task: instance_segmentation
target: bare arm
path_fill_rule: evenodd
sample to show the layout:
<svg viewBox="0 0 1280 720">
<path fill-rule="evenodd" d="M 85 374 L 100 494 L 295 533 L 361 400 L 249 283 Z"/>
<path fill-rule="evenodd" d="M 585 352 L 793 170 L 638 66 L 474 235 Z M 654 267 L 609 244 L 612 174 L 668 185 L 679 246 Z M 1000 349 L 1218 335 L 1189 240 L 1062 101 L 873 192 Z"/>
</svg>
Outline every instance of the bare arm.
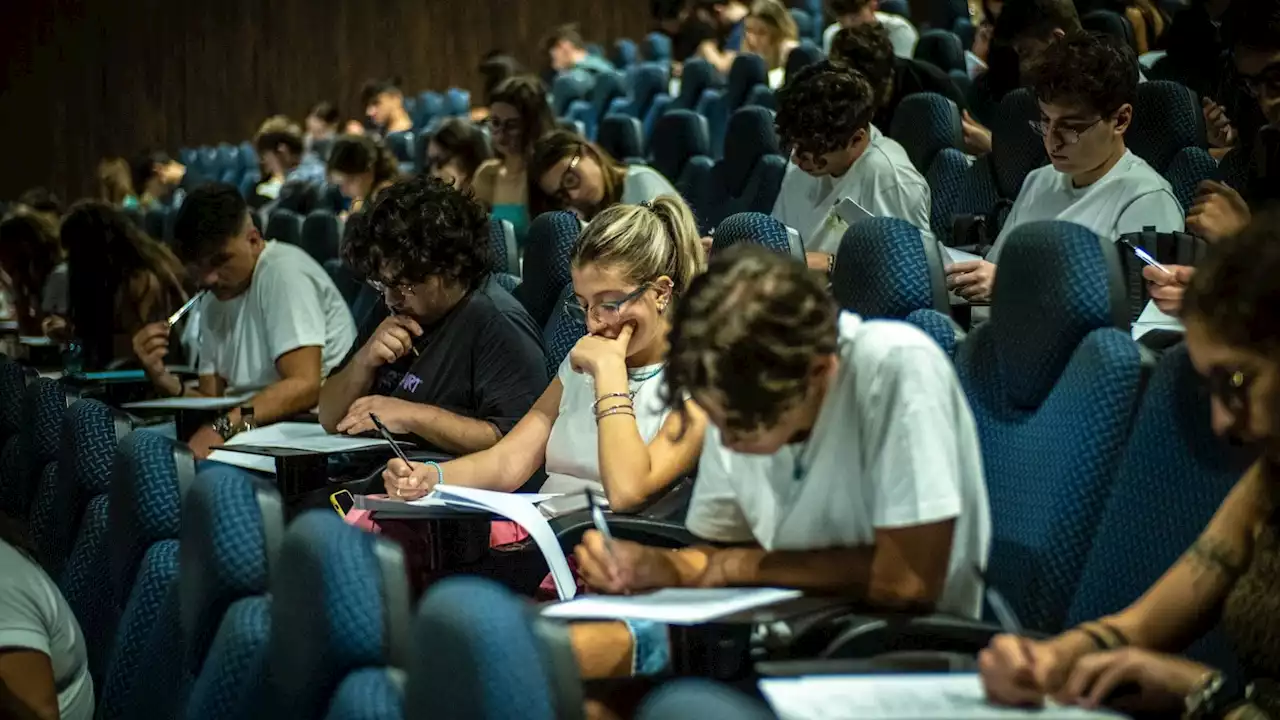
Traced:
<svg viewBox="0 0 1280 720">
<path fill-rule="evenodd" d="M 321 347 L 312 346 L 298 348 L 282 355 L 276 361 L 276 367 L 281 379 L 261 390 L 247 403 L 253 407 L 255 422 L 260 425 L 276 422 L 311 409 L 317 403 L 321 382 Z M 235 410 L 230 414 L 233 424 L 239 422 L 239 411 Z M 201 393 L 205 391 L 205 378 L 210 376 L 201 376 Z M 218 378 L 212 378 L 216 383 L 225 389 L 225 384 Z"/>
<path fill-rule="evenodd" d="M 338 425 L 347 415 L 354 402 L 366 395 L 373 384 L 376 373 L 376 368 L 360 361 L 358 356 L 351 359 L 341 371 L 330 376 L 320 388 L 318 412 L 320 425 L 329 433 L 338 433 Z"/>
<path fill-rule="evenodd" d="M 34 717 L 43 720 L 58 720 L 60 713 L 50 656 L 38 651 L 25 649 L 0 649 L 0 680 L 8 688 L 11 699 Z"/>
<path fill-rule="evenodd" d="M 721 51 L 715 41 L 711 40 L 705 40 L 698 47 L 696 53 L 715 67 L 721 73 L 727 76 L 737 55 L 738 54 L 730 51 Z"/>
<path fill-rule="evenodd" d="M 418 405 L 418 409 L 411 418 L 410 431 L 433 445 L 451 453 L 460 454 L 474 453 L 494 447 L 502 437 L 497 427 L 485 420 L 465 417 L 441 408 L 429 405 Z"/>
<path fill-rule="evenodd" d="M 494 206 L 496 179 L 496 173 L 502 161 L 495 159 L 490 159 L 482 163 L 476 170 L 472 183 L 472 190 L 476 199 L 490 209 Z"/>
</svg>

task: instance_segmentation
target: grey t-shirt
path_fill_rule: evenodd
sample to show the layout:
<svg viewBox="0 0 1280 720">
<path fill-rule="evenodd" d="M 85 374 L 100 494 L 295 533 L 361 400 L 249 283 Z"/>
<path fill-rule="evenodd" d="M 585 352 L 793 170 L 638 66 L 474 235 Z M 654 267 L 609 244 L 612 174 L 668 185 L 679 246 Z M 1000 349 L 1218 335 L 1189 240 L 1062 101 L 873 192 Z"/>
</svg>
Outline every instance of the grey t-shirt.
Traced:
<svg viewBox="0 0 1280 720">
<path fill-rule="evenodd" d="M 49 656 L 57 692 L 60 716 L 64 720 L 92 720 L 94 713 L 94 695 L 92 679 L 88 671 L 85 640 L 75 617 L 59 590 L 45 572 L 36 563 L 7 543 L 0 541 L 0 648 L 30 650 Z"/>
<path fill-rule="evenodd" d="M 67 317 L 69 309 L 68 265 L 64 262 L 57 265 L 46 279 L 42 292 L 41 311 L 47 315 L 55 315 Z"/>
<path fill-rule="evenodd" d="M 647 201 L 651 201 L 662 195 L 668 195 L 680 197 L 679 193 L 667 179 L 651 167 L 637 164 L 628 166 L 620 202 L 624 204 L 632 205 Z"/>
</svg>

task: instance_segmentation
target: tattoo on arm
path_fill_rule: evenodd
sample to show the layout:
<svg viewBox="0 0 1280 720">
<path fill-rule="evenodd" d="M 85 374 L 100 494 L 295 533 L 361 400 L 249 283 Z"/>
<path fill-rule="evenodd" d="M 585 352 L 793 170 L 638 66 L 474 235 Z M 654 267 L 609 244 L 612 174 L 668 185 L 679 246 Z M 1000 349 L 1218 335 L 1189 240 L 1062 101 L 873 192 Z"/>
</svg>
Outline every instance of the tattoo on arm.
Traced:
<svg viewBox="0 0 1280 720">
<path fill-rule="evenodd" d="M 1242 575 L 1247 568 L 1245 562 L 1239 558 L 1230 546 L 1217 539 L 1210 537 L 1200 537 L 1184 555 L 1187 559 L 1203 568 L 1219 574 L 1230 580 L 1234 581 Z"/>
</svg>

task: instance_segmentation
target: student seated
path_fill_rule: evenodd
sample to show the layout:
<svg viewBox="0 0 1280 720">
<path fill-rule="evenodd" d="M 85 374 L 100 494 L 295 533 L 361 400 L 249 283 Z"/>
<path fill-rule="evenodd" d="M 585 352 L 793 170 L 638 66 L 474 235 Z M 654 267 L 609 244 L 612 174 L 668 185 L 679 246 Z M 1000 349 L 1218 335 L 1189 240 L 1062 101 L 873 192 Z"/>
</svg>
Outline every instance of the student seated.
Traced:
<svg viewBox="0 0 1280 720">
<path fill-rule="evenodd" d="M 767 69 L 770 88 L 775 90 L 783 86 L 787 59 L 791 51 L 799 45 L 799 35 L 795 21 L 787 7 L 778 0 L 755 0 L 744 23 L 745 32 L 743 50 L 761 56 Z"/>
<path fill-rule="evenodd" d="M 834 38 L 840 30 L 869 25 L 878 25 L 884 28 L 890 40 L 894 55 L 907 59 L 912 58 L 919 38 L 917 30 L 908 19 L 892 14 L 878 11 L 878 0 L 829 0 L 828 4 L 832 15 L 836 17 L 836 22 L 827 27 L 823 34 L 823 51 L 831 56 L 834 45 Z"/>
<path fill-rule="evenodd" d="M 567 24 L 556 28 L 543 39 L 543 47 L 548 56 L 551 69 L 558 74 L 577 71 L 591 76 L 616 70 L 607 59 L 589 53 L 577 24 Z"/>
<path fill-rule="evenodd" d="M 255 147 L 266 174 L 265 180 L 256 187 L 257 193 L 271 201 L 264 213 L 278 207 L 305 214 L 315 207 L 326 180 L 326 165 L 316 153 L 307 150 L 301 127 L 284 115 L 276 115 L 264 121 L 254 138 Z"/>
<path fill-rule="evenodd" d="M 458 190 L 469 190 L 478 168 L 492 157 L 489 141 L 482 130 L 466 120 L 459 118 L 448 118 L 439 124 L 428 140 L 425 171 L 434 177 L 453 184 Z"/>
<path fill-rule="evenodd" d="M 474 184 L 476 198 L 490 211 L 495 219 L 511 221 L 521 247 L 530 223 L 528 164 L 537 140 L 553 130 L 555 125 L 544 84 L 534 76 L 522 75 L 510 78 L 499 84 L 490 97 L 489 116 L 486 120 L 496 157 L 483 163 L 476 172 Z"/>
<path fill-rule="evenodd" d="M 839 310 L 819 278 L 792 259 L 755 246 L 739 246 L 714 255 L 707 273 L 695 279 L 673 318 L 666 383 L 666 398 L 691 398 L 710 420 L 687 520 L 689 530 L 706 540 L 734 547 L 656 548 L 615 539 L 608 548 L 600 534 L 590 530 L 574 553 L 584 580 L 600 592 L 619 593 L 669 587 L 780 586 L 841 596 L 873 608 L 914 612 L 941 611 L 975 619 L 981 613 L 982 585 L 976 568 L 986 567 L 991 527 L 976 425 L 952 365 L 935 343 L 915 327 L 896 321 L 869 321 Z M 655 669 L 650 658 L 632 657 L 633 643 L 621 624 L 585 624 L 574 627 L 574 641 L 588 677 L 626 673 L 633 667 Z M 633 624 L 648 648 L 652 628 Z"/>
<path fill-rule="evenodd" d="M 358 212 L 387 188 L 404 179 L 397 158 L 378 140 L 367 136 L 343 135 L 336 140 L 331 148 L 327 167 L 329 179 L 351 203 L 351 212 Z"/>
<path fill-rule="evenodd" d="M 1280 481 L 1280 425 L 1274 408 L 1280 407 L 1280 287 L 1274 280 L 1280 273 L 1280 218 L 1273 215 L 1255 221 L 1240 237 L 1211 251 L 1193 280 L 1184 307 L 1187 348 L 1194 366 L 1207 380 L 1213 430 L 1260 449 L 1261 458 L 1240 478 L 1198 540 L 1143 596 L 1118 613 L 1083 624 L 1045 641 L 1000 634 L 979 657 L 979 666 L 989 699 L 1000 704 L 1039 705 L 1049 696 L 1063 703 L 1097 707 L 1120 686 L 1134 686 L 1124 710 L 1156 717 L 1225 718 L 1280 718 L 1280 698 L 1274 680 L 1280 677 L 1280 646 L 1276 642 L 1280 616 L 1275 610 L 1280 593 L 1280 518 L 1276 512 L 1277 485 Z M 1221 626 L 1234 649 L 1242 675 L 1224 676 L 1221 670 L 1166 653 L 1180 653 L 1206 629 Z M 1246 701 L 1245 686 L 1255 681 L 1252 697 Z"/>
<path fill-rule="evenodd" d="M 57 225 L 48 222 L 43 215 L 22 206 L 0 219 L 0 292 L 9 311 L 6 318 L 17 322 L 21 335 L 39 336 L 62 325 L 50 316 L 65 316 L 67 299 L 67 269 L 64 263 Z"/>
<path fill-rule="evenodd" d="M 198 287 L 210 294 L 201 303 L 198 388 L 192 392 L 164 367 L 170 340 L 170 327 L 163 321 L 147 325 L 134 336 L 134 349 L 153 384 L 163 395 L 216 397 L 254 394 L 244 405 L 253 407 L 253 420 L 244 419 L 236 408 L 196 431 L 189 443 L 197 457 L 203 458 L 241 430 L 282 420 L 315 407 L 323 379 L 345 357 L 355 337 L 355 327 L 346 303 L 326 271 L 302 249 L 286 243 L 264 240 L 250 219 L 248 208 L 237 188 L 217 182 L 197 189 L 187 198 L 177 216 L 174 231 L 177 253 Z"/>
<path fill-rule="evenodd" d="M 1018 56 L 1019 72 L 1025 81 L 1048 47 L 1055 39 L 1084 32 L 1073 0 L 1008 0 L 1003 6 L 993 31 L 993 41 L 1011 47 Z"/>
<path fill-rule="evenodd" d="M 326 431 L 355 435 L 376 430 L 369 414 L 375 414 L 392 433 L 410 436 L 422 446 L 452 454 L 466 454 L 493 446 L 526 413 L 547 384 L 541 333 L 525 309 L 496 283 L 489 282 L 488 217 L 470 195 L 434 178 L 419 177 L 386 190 L 365 212 L 351 219 L 342 249 L 344 262 L 380 292 L 385 302 L 362 323 L 358 340 L 337 371 L 326 381 L 319 395 L 319 418 Z"/>
<path fill-rule="evenodd" d="M 1099 36 L 1081 33 L 1058 39 L 1049 45 L 1031 77 L 1041 116 L 1032 126 L 1042 136 L 1051 164 L 1029 173 L 987 259 L 948 265 L 948 286 L 969 302 L 989 302 L 1000 252 L 1014 228 L 1027 223 L 1044 220 L 1065 220 L 1085 226 L 1103 238 L 1116 239 L 1121 235 L 1153 227 L 1160 232 L 1183 231 L 1182 211 L 1166 179 L 1126 147 L 1124 136 L 1132 121 L 1138 81 L 1132 51 Z"/>
<path fill-rule="evenodd" d="M 0 702 L 0 717 L 13 718 L 91 720 L 94 715 L 94 689 L 88 666 L 85 638 L 72 611 L 57 586 L 36 561 L 16 522 L 0 513 L 0 686 L 8 690 L 8 703 Z"/>
<path fill-rule="evenodd" d="M 312 107 L 305 119 L 305 143 L 307 151 L 311 151 L 317 141 L 333 140 L 339 133 L 340 114 L 332 102 L 322 101 Z"/>
<path fill-rule="evenodd" d="M 891 128 L 895 111 L 904 98 L 915 93 L 929 92 L 941 95 L 951 100 L 963 111 L 968 105 L 963 94 L 947 74 L 930 63 L 894 55 L 889 35 L 884 26 L 877 23 L 869 23 L 841 30 L 833 39 L 830 55 L 832 61 L 841 62 L 864 75 L 874 85 L 877 108 L 872 121 L 875 126 L 887 131 Z"/>
<path fill-rule="evenodd" d="M 531 411 L 491 449 L 439 465 L 392 461 L 383 476 L 390 497 L 411 500 L 429 493 L 438 482 L 503 491 L 516 491 L 544 464 L 548 477 L 541 492 L 568 494 L 541 506 L 545 513 L 555 514 L 585 508 L 584 488 L 603 492 L 615 512 L 630 512 L 693 468 L 702 445 L 704 416 L 691 402 L 684 404 L 685 412 L 672 414 L 661 396 L 672 305 L 680 300 L 705 261 L 691 212 L 678 197 L 665 196 L 641 205 L 617 205 L 605 211 L 581 233 L 571 257 L 574 296 L 563 311 L 584 318 L 589 334 L 579 340 Z"/>
<path fill-rule="evenodd" d="M 413 130 L 413 122 L 404 105 L 404 97 L 396 78 L 381 80 L 369 80 L 361 90 L 361 103 L 365 108 L 366 116 L 382 137 L 391 133 Z"/>
<path fill-rule="evenodd" d="M 902 147 L 871 123 L 877 105 L 873 89 L 865 76 L 842 65 L 827 61 L 804 68 L 778 94 L 777 130 L 783 147 L 792 147 L 790 163 L 772 213 L 782 223 L 797 230 L 803 239 L 810 269 L 829 274 L 847 224 L 835 215 L 835 207 L 847 198 L 874 216 L 895 217 L 908 221 L 923 232 L 930 232 L 931 190 Z"/>
<path fill-rule="evenodd" d="M 738 53 L 743 50 L 745 39 L 745 19 L 750 11 L 748 4 L 740 0 L 694 0 L 694 13 L 698 20 L 711 28 L 713 32 L 712 36 L 698 38 L 695 55 L 709 62 L 722 74 L 727 76 Z M 673 59 L 683 62 L 687 58 L 675 57 Z"/>
<path fill-rule="evenodd" d="M 585 221 L 590 221 L 603 210 L 616 204 L 634 205 L 663 196 L 679 197 L 678 192 L 665 177 L 647 165 L 621 163 L 597 145 L 572 132 L 560 130 L 544 136 L 535 143 L 528 173 L 528 194 L 531 217 L 555 210 L 569 210 L 577 214 Z"/>
<path fill-rule="evenodd" d="M 203 180 L 164 153 L 157 152 L 141 154 L 130 162 L 132 184 L 134 189 L 138 193 L 138 206 L 145 210 L 156 208 L 167 209 L 174 209 L 180 206 L 187 193 L 200 184 Z"/>
</svg>

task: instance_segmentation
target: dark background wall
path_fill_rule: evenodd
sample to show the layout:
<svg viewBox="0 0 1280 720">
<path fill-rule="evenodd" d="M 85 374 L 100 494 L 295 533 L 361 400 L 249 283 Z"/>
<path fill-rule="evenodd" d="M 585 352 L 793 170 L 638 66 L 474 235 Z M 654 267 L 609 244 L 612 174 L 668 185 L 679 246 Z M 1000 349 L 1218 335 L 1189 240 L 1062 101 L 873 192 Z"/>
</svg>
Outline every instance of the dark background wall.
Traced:
<svg viewBox="0 0 1280 720">
<path fill-rule="evenodd" d="M 96 192 L 96 162 L 106 155 L 131 156 L 144 149 L 176 151 L 179 146 L 246 140 L 266 116 L 282 112 L 298 119 L 319 99 L 336 101 L 344 115 L 361 116 L 357 95 L 366 78 L 399 75 L 408 93 L 459 85 L 479 95 L 478 63 L 486 52 L 499 47 L 539 70 L 546 62 L 537 44 L 544 33 L 558 23 L 577 21 L 590 41 L 606 43 L 620 37 L 640 38 L 648 28 L 648 2 L 633 0 L 0 0 L 0 198 L 12 198 L 29 186 L 46 185 L 68 200 Z"/>
</svg>

